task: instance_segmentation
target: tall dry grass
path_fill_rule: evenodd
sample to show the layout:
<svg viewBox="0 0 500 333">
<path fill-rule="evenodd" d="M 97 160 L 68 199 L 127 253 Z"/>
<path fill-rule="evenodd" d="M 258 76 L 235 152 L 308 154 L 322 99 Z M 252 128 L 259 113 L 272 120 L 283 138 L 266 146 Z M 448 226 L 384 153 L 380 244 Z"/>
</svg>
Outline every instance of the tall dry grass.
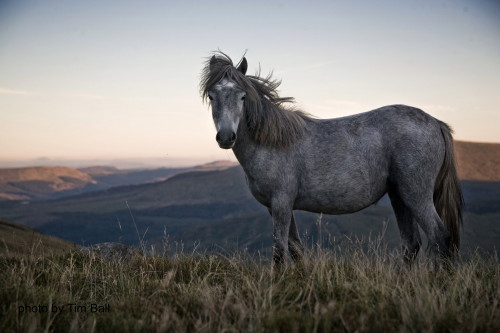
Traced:
<svg viewBox="0 0 500 333">
<path fill-rule="evenodd" d="M 301 264 L 290 265 L 276 272 L 265 258 L 257 258 L 242 254 L 227 256 L 214 255 L 182 254 L 169 258 L 160 256 L 150 257 L 139 256 L 127 261 L 110 262 L 93 254 L 74 252 L 63 255 L 0 258 L 0 332 L 40 332 L 59 331 L 82 332 L 141 331 L 172 332 L 317 332 L 333 331 L 360 332 L 500 332 L 500 265 L 497 257 L 493 256 L 488 259 L 475 256 L 456 264 L 451 271 L 435 271 L 423 259 L 410 270 L 400 265 L 400 257 L 388 252 L 377 242 L 353 242 L 341 243 L 328 251 L 318 248 L 309 251 Z M 27 312 L 26 306 L 48 305 L 48 312 Z M 97 304 L 110 312 L 91 312 L 91 304 Z M 52 305 L 64 306 L 63 311 L 51 312 Z M 79 305 L 79 312 L 70 311 L 68 304 Z"/>
</svg>

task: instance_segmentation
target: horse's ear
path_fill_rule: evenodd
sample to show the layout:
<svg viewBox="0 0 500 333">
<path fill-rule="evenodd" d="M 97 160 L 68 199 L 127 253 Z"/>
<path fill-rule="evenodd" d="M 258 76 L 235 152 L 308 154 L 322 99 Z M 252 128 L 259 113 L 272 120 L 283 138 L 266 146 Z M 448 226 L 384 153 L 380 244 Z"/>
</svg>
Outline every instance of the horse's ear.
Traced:
<svg viewBox="0 0 500 333">
<path fill-rule="evenodd" d="M 247 71 L 248 65 L 247 61 L 245 57 L 244 56 L 240 64 L 237 69 L 244 75 L 245 75 Z"/>
<path fill-rule="evenodd" d="M 214 54 L 210 60 L 210 64 L 209 67 L 210 65 L 210 70 L 212 70 L 216 62 L 216 57 Z"/>
</svg>

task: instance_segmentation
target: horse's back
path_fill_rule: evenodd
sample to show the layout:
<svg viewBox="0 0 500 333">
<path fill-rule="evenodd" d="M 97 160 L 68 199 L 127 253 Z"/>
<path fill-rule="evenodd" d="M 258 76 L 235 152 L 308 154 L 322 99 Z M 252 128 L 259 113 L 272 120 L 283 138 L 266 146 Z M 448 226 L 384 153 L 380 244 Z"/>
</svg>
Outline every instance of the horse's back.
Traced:
<svg viewBox="0 0 500 333">
<path fill-rule="evenodd" d="M 440 124 L 438 120 L 421 110 L 416 108 L 404 105 L 393 105 L 346 117 L 316 120 L 312 127 L 316 134 L 313 135 L 315 141 L 328 142 L 339 146 L 328 147 L 330 151 L 349 149 L 351 154 L 357 155 L 362 154 L 370 158 L 374 153 L 378 156 L 382 155 L 398 160 L 397 155 L 404 152 L 409 153 L 427 154 L 439 147 L 444 148 Z"/>
</svg>

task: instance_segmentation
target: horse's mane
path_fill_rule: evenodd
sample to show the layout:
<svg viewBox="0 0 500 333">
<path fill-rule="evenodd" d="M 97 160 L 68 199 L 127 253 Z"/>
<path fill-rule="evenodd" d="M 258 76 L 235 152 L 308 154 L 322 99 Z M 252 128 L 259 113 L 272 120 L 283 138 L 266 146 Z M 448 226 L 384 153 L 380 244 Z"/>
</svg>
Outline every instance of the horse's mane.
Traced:
<svg viewBox="0 0 500 333">
<path fill-rule="evenodd" d="M 231 80 L 241 89 L 246 92 L 245 107 L 245 119 L 251 138 L 256 142 L 263 145 L 278 148 L 287 148 L 303 136 L 306 129 L 306 121 L 311 119 L 309 115 L 293 107 L 294 99 L 290 97 L 280 97 L 277 90 L 282 81 L 272 79 L 272 73 L 265 77 L 260 77 L 260 72 L 255 75 L 244 75 L 233 63 L 229 56 L 221 52 L 216 52 L 214 58 L 209 58 L 206 63 L 201 75 L 200 92 L 204 101 L 208 101 L 208 92 L 224 78 Z"/>
</svg>

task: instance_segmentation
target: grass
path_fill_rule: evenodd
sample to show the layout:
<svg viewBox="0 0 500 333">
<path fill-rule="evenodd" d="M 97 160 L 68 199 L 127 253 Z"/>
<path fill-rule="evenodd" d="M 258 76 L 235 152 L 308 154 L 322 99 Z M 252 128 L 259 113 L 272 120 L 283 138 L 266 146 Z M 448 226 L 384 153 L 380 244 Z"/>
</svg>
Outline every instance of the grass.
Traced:
<svg viewBox="0 0 500 333">
<path fill-rule="evenodd" d="M 135 331 L 178 332 L 322 332 L 328 331 L 363 332 L 500 332 L 500 266 L 497 256 L 486 259 L 476 256 L 455 265 L 451 272 L 435 271 L 423 260 L 410 270 L 400 266 L 400 257 L 388 252 L 378 243 L 347 242 L 330 250 L 314 249 L 309 251 L 301 264 L 290 265 L 277 272 L 266 260 L 239 254 L 228 257 L 205 254 L 178 255 L 171 257 L 157 256 L 151 257 L 137 256 L 128 261 L 110 262 L 92 253 L 86 254 L 76 251 L 61 254 L 35 255 L 36 249 L 29 255 L 21 257 L 0 256 L 0 332 L 44 332 L 55 331 L 86 332 Z M 65 306 L 60 310 L 52 312 L 53 306 Z M 103 312 L 91 312 L 99 309 Z"/>
</svg>

